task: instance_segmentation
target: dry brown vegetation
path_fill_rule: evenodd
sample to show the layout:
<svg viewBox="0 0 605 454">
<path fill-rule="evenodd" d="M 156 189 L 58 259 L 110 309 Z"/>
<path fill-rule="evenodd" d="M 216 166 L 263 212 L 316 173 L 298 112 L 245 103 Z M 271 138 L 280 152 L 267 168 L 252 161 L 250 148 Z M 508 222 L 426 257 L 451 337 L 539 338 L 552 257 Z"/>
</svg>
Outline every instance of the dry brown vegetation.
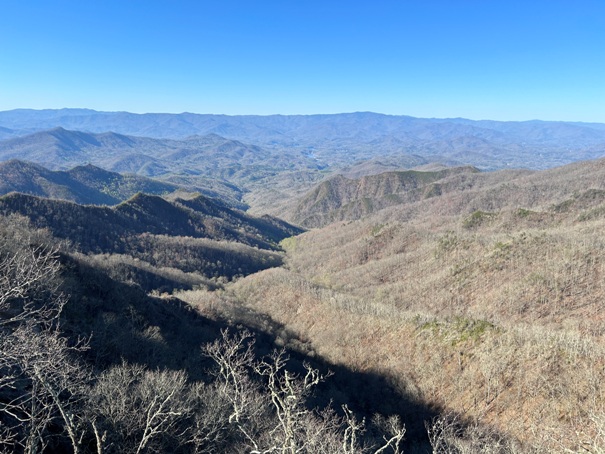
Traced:
<svg viewBox="0 0 605 454">
<path fill-rule="evenodd" d="M 251 452 L 431 452 L 440 453 L 605 452 L 605 346 L 602 303 L 604 292 L 605 160 L 537 173 L 514 171 L 486 174 L 462 172 L 439 181 L 439 191 L 367 215 L 364 219 L 339 222 L 275 243 L 274 232 L 287 236 L 290 227 L 273 218 L 252 219 L 250 235 L 261 226 L 272 246 L 266 250 L 213 239 L 140 232 L 123 243 L 132 246 L 119 254 L 75 252 L 68 241 L 59 242 L 21 217 L 0 217 L 0 317 L 0 439 L 21 451 L 70 449 L 74 452 Z M 39 265 L 55 274 L 39 289 L 14 271 L 35 269 Z M 175 216 L 165 222 L 153 216 L 158 205 L 137 204 L 135 220 L 144 217 L 171 231 Z M 41 200 L 23 206 L 34 215 L 49 203 Z M 230 326 L 234 337 L 222 331 L 222 341 L 212 342 L 224 326 Z M 150 297 L 146 292 L 178 292 L 175 296 Z M 204 201 L 184 200 L 180 204 L 194 208 Z M 255 349 L 247 331 L 262 339 Z M 56 358 L 46 366 L 36 358 Z M 230 218 L 242 221 L 247 216 L 235 213 Z M 153 417 L 140 419 L 140 408 Z M 211 358 L 218 369 L 208 368 Z"/>
<path fill-rule="evenodd" d="M 25 453 L 243 453 L 358 454 L 401 453 L 401 442 L 407 430 L 398 416 L 365 418 L 343 405 L 341 414 L 315 399 L 315 391 L 330 375 L 301 358 L 292 357 L 284 348 L 275 349 L 270 336 L 241 329 L 229 330 L 198 315 L 180 301 L 169 297 L 151 298 L 137 285 L 120 283 L 104 272 L 120 260 L 135 267 L 136 261 L 114 256 L 91 257 L 67 253 L 68 244 L 56 242 L 46 230 L 34 230 L 23 216 L 0 217 L 0 452 Z"/>
<path fill-rule="evenodd" d="M 482 425 L 522 443 L 521 452 L 602 452 L 605 414 L 604 259 L 605 208 L 601 177 L 603 161 L 535 174 L 514 173 L 511 184 L 494 175 L 473 178 L 492 179 L 489 183 L 382 212 L 362 221 L 334 224 L 281 242 L 287 251 L 287 267 L 267 270 L 241 279 L 221 292 L 187 292 L 180 294 L 206 315 L 256 323 L 268 330 L 269 319 L 284 343 L 359 372 L 376 372 L 386 377 L 408 397 L 457 414 L 459 418 Z M 488 452 L 483 448 L 442 452 Z"/>
</svg>

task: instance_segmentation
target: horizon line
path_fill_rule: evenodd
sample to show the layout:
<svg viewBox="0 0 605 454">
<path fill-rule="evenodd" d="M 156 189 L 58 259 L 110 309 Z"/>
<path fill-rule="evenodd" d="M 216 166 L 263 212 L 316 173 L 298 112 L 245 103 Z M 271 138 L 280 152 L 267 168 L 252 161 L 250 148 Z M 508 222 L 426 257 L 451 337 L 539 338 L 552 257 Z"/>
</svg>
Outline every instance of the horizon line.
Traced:
<svg viewBox="0 0 605 454">
<path fill-rule="evenodd" d="M 496 120 L 489 118 L 476 119 L 461 116 L 445 117 L 432 116 L 434 117 L 416 116 L 405 114 L 399 114 L 385 113 L 365 110 L 324 113 L 296 114 L 273 113 L 269 114 L 236 114 L 214 113 L 205 113 L 185 111 L 179 112 L 139 112 L 124 110 L 100 110 L 82 107 L 40 108 L 22 107 L 4 110 L 0 110 L 0 113 L 5 113 L 23 111 L 32 111 L 36 112 L 53 111 L 81 111 L 110 114 L 149 115 L 188 115 L 211 116 L 240 117 L 296 117 L 329 116 L 367 114 L 390 117 L 401 117 L 417 119 L 436 120 L 464 120 L 476 122 L 494 122 L 517 123 L 542 122 L 557 123 L 574 123 L 597 124 L 605 124 L 605 121 L 565 120 L 546 120 L 538 118 L 533 118 L 522 120 Z"/>
</svg>

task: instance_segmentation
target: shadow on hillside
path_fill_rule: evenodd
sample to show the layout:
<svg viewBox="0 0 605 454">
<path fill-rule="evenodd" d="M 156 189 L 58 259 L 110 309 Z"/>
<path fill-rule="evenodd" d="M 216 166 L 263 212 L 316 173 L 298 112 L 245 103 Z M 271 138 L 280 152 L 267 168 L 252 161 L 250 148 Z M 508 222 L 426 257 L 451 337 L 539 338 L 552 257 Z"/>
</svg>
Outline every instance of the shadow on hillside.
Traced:
<svg viewBox="0 0 605 454">
<path fill-rule="evenodd" d="M 69 257 L 63 257 L 65 289 L 71 296 L 70 303 L 65 307 L 63 327 L 70 336 L 91 338 L 87 359 L 98 372 L 123 361 L 142 364 L 151 369 L 184 369 L 192 380 L 208 380 L 208 371 L 214 364 L 201 354 L 201 346 L 218 338 L 221 330 L 228 326 L 230 330 L 247 329 L 255 336 L 255 353 L 259 358 L 268 354 L 279 345 L 285 344 L 291 358 L 288 367 L 295 371 L 302 371 L 304 360 L 324 373 L 330 371 L 334 374 L 318 387 L 310 405 L 314 407 L 332 406 L 338 412 L 345 403 L 359 415 L 369 417 L 376 413 L 386 415 L 399 414 L 406 426 L 407 452 L 414 446 L 413 452 L 427 452 L 428 443 L 424 423 L 437 415 L 436 411 L 408 396 L 393 385 L 392 381 L 378 374 L 352 371 L 344 367 L 328 363 L 320 358 L 303 353 L 304 346 L 287 328 L 270 319 L 254 320 L 252 312 L 234 318 L 229 322 L 217 322 L 201 316 L 189 306 L 176 298 L 154 298 L 147 295 L 138 287 L 117 282 L 101 271 Z"/>
<path fill-rule="evenodd" d="M 316 393 L 310 401 L 310 406 L 320 408 L 330 406 L 340 413 L 341 407 L 345 404 L 358 415 L 369 419 L 377 413 L 384 416 L 399 415 L 406 426 L 406 453 L 416 453 L 431 452 L 424 421 L 431 421 L 439 415 L 440 409 L 429 406 L 410 395 L 396 384 L 396 380 L 375 372 L 355 371 L 343 366 L 325 360 L 312 351 L 310 345 L 302 341 L 286 326 L 276 321 L 266 314 L 258 314 L 246 308 L 239 308 L 236 312 L 229 313 L 229 319 L 243 329 L 248 329 L 256 337 L 256 353 L 260 358 L 275 349 L 284 347 L 290 356 L 289 369 L 300 374 L 304 373 L 304 362 L 309 363 L 312 367 L 320 370 L 323 374 L 332 373 L 329 377 L 316 388 Z"/>
</svg>

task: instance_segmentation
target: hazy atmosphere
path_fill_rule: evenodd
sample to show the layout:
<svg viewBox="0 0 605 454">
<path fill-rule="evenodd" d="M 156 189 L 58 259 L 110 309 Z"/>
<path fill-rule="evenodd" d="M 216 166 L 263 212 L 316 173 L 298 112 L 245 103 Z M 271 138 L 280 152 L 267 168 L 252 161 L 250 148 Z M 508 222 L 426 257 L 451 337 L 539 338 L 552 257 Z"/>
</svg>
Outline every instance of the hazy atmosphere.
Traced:
<svg viewBox="0 0 605 454">
<path fill-rule="evenodd" d="M 392 1 L 202 1 L 40 1 L 5 2 L 0 20 L 0 109 L 82 107 L 108 111 L 237 114 L 308 114 L 365 111 L 422 117 L 510 120 L 551 120 L 604 122 L 605 74 L 605 3 L 597 0 L 565 1 Z"/>
<path fill-rule="evenodd" d="M 605 2 L 452 0 L 300 1 L 33 0 L 4 2 L 0 21 L 0 454 L 482 454 L 605 453 Z"/>
</svg>

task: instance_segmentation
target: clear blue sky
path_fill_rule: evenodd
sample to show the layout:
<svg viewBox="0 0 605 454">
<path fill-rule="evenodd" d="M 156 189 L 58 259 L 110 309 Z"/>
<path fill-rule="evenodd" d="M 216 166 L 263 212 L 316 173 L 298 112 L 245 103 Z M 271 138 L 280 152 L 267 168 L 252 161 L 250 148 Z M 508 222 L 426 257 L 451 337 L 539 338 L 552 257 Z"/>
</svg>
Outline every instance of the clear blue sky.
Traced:
<svg viewBox="0 0 605 454">
<path fill-rule="evenodd" d="M 2 2 L 0 17 L 0 109 L 82 107 L 100 110 L 143 112 L 182 112 L 238 114 L 300 114 L 369 111 L 425 117 L 464 117 L 474 119 L 519 120 L 536 119 L 605 122 L 605 1 L 601 0 L 496 0 L 351 0 L 341 1 L 319 0 L 164 0 L 28 0 Z"/>
</svg>

